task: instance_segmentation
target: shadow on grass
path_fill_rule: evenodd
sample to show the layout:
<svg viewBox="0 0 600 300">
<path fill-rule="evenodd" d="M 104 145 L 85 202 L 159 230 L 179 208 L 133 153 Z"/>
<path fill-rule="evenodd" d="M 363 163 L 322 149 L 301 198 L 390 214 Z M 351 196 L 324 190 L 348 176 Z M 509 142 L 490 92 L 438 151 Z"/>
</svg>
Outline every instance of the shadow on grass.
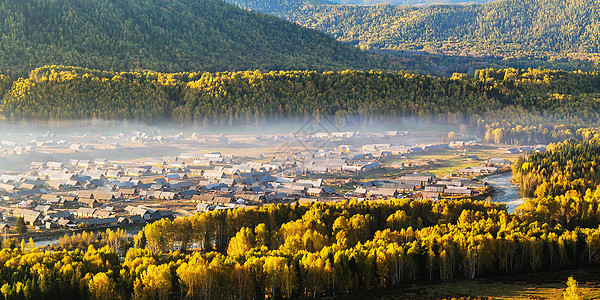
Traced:
<svg viewBox="0 0 600 300">
<path fill-rule="evenodd" d="M 434 299 L 562 299 L 562 293 L 566 288 L 566 282 L 569 276 L 573 276 L 579 283 L 585 299 L 596 299 L 600 297 L 600 267 L 590 269 L 583 269 L 567 270 L 558 272 L 508 276 L 500 276 L 471 280 L 457 280 L 453 282 L 441 283 L 418 283 L 387 289 L 377 289 L 352 293 L 335 299 L 373 300 L 402 299 L 417 299 L 421 300 Z"/>
</svg>

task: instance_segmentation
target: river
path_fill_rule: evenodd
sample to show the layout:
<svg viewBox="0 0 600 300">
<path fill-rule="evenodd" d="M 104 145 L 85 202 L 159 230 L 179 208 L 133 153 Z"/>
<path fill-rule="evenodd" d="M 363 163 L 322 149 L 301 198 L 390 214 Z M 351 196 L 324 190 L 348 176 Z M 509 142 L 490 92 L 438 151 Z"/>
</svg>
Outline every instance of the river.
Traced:
<svg viewBox="0 0 600 300">
<path fill-rule="evenodd" d="M 501 174 L 493 175 L 483 178 L 482 180 L 490 184 L 495 190 L 494 194 L 492 196 L 492 202 L 504 203 L 507 204 L 509 213 L 513 213 L 515 208 L 522 204 L 524 201 L 520 194 L 519 186 L 512 183 L 510 181 L 512 178 L 512 173 L 503 173 Z"/>
<path fill-rule="evenodd" d="M 64 232 L 58 233 L 54 235 L 33 237 L 34 243 L 35 241 L 36 246 L 43 246 L 41 247 L 48 246 L 54 244 L 58 244 L 60 238 L 64 236 L 65 234 L 70 235 L 76 233 L 81 233 L 81 230 L 76 232 Z M 131 237 L 135 236 L 143 229 L 144 225 L 140 224 L 133 225 L 126 225 L 113 228 L 109 228 L 114 231 L 119 228 L 124 229 L 127 233 L 127 235 Z M 101 229 L 97 229 L 87 230 L 89 232 L 105 232 L 106 228 Z"/>
</svg>

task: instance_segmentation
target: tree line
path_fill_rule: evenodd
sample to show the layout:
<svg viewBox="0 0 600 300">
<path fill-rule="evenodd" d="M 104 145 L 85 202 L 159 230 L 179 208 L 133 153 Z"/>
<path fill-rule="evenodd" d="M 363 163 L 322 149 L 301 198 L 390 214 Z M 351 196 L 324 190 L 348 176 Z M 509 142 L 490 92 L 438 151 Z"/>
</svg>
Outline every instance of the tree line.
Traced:
<svg viewBox="0 0 600 300">
<path fill-rule="evenodd" d="M 561 141 L 570 138 L 579 138 L 577 132 L 582 128 L 598 127 L 600 104 L 598 100 L 600 88 L 600 74 L 593 72 L 572 72 L 531 69 L 485 69 L 476 71 L 473 75 L 455 74 L 450 78 L 419 75 L 404 72 L 366 71 L 319 72 L 313 71 L 252 71 L 211 73 L 207 72 L 189 73 L 122 72 L 118 73 L 63 66 L 47 66 L 31 71 L 28 78 L 11 79 L 8 75 L 0 77 L 0 118 L 11 121 L 82 119 L 132 120 L 150 123 L 166 120 L 181 124 L 228 126 L 240 124 L 258 124 L 285 119 L 300 122 L 318 115 L 329 115 L 340 126 L 351 123 L 368 124 L 381 121 L 396 122 L 404 118 L 414 118 L 422 121 L 469 126 L 488 141 L 500 144 L 531 144 Z"/>
</svg>

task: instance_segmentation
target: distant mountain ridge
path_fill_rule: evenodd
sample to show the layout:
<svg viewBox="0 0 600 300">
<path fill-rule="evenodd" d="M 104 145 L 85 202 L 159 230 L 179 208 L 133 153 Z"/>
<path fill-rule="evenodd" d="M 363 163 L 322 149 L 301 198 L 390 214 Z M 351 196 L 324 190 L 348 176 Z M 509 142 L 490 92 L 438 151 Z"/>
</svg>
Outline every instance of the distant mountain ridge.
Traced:
<svg viewBox="0 0 600 300">
<path fill-rule="evenodd" d="M 491 2 L 497 0 L 432 0 L 331 0 L 332 4 L 353 5 L 365 5 L 388 4 L 396 5 L 425 6 L 432 5 L 449 4 L 456 5 L 463 4 L 482 3 L 486 3 Z"/>
<path fill-rule="evenodd" d="M 325 35 L 270 16 L 254 12 L 249 12 L 219 0 L 90 0 L 0 0 L 0 30 L 3 36 L 0 40 L 0 70 L 22 74 L 34 68 L 48 64 L 65 64 L 113 71 L 144 69 L 150 69 L 163 72 L 263 69 L 335 69 L 372 67 L 364 53 L 340 43 Z"/>
<path fill-rule="evenodd" d="M 437 5 L 422 7 L 398 6 L 382 4 L 370 6 L 311 4 L 291 6 L 286 10 L 275 14 L 307 27 L 313 28 L 329 34 L 340 40 L 369 49 L 384 49 L 422 51 L 453 55 L 498 56 L 503 57 L 544 57 L 548 59 L 575 58 L 598 60 L 600 49 L 600 0 L 501 0 L 485 4 L 463 5 Z M 234 0 L 244 2 L 247 7 L 256 0 Z"/>
<path fill-rule="evenodd" d="M 325 4 L 336 5 L 357 5 L 364 6 L 368 5 L 385 4 L 400 5 L 421 6 L 445 4 L 461 4 L 484 3 L 495 1 L 496 0 L 411 0 L 270 0 L 266 1 L 262 0 L 226 0 L 227 2 L 246 8 L 267 13 L 272 13 L 281 12 L 291 7 L 301 7 L 307 5 L 321 5 Z"/>
<path fill-rule="evenodd" d="M 381 4 L 404 5 L 409 5 L 422 6 L 444 4 L 458 4 L 481 3 L 487 3 L 495 0 L 470 0 L 472 1 L 464 0 L 333 0 L 331 1 L 337 4 L 350 5 L 370 5 Z"/>
</svg>

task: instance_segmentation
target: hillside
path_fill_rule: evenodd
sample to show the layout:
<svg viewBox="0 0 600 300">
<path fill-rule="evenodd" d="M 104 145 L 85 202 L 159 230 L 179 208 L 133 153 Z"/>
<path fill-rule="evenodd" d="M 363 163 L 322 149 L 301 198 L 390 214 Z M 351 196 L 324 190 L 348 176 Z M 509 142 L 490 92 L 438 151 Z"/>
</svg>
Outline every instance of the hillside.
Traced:
<svg viewBox="0 0 600 300">
<path fill-rule="evenodd" d="M 101 0 L 92 1 L 80 0 L 0 0 L 0 70 L 10 70 L 9 73 L 22 75 L 34 68 L 49 64 L 64 64 L 108 70 L 152 69 L 167 72 L 198 70 L 216 71 L 221 70 L 271 69 L 338 69 L 371 67 L 368 58 L 360 51 L 344 45 L 325 35 L 270 16 L 244 10 L 217 0 L 125 0 L 121 1 Z"/>
<path fill-rule="evenodd" d="M 365 49 L 385 49 L 419 51 L 449 55 L 514 57 L 521 58 L 569 59 L 578 58 L 598 60 L 600 49 L 600 0 L 502 0 L 480 5 L 464 5 L 458 6 L 444 5 L 420 7 L 397 6 L 384 4 L 369 6 L 339 5 L 305 5 L 298 8 L 293 6 L 278 15 L 310 28 L 314 28 L 327 33 L 342 41 L 361 46 Z"/>
</svg>

